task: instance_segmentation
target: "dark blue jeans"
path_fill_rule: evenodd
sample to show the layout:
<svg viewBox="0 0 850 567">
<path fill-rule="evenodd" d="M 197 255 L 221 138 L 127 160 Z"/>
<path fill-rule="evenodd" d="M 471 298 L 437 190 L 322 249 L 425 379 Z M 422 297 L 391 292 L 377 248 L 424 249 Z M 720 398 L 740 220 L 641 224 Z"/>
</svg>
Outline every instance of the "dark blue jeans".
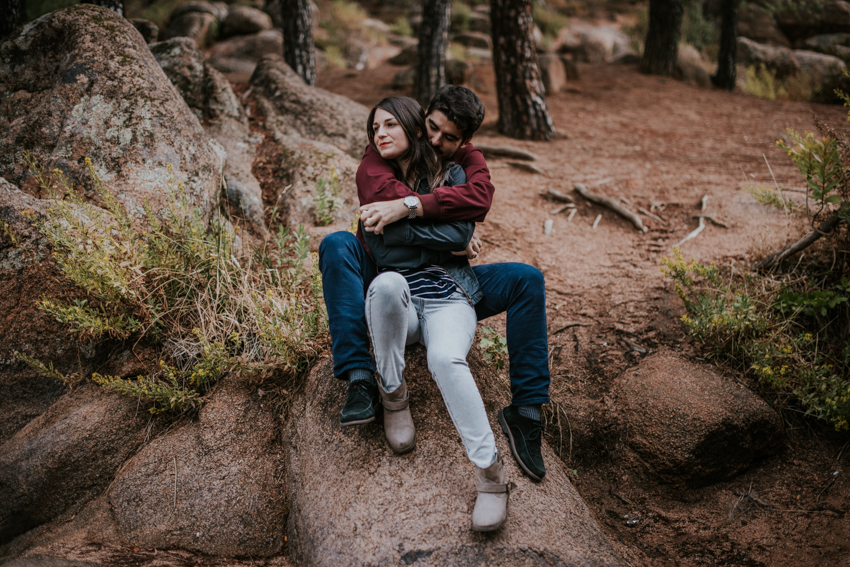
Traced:
<svg viewBox="0 0 850 567">
<path fill-rule="evenodd" d="M 500 263 L 472 266 L 485 297 L 474 306 L 479 320 L 507 311 L 506 335 L 509 354 L 512 403 L 517 406 L 548 403 L 550 378 L 548 363 L 548 348 L 545 303 L 544 275 L 537 268 L 521 263 Z M 375 363 L 369 351 L 369 337 L 365 314 L 365 295 L 372 280 L 377 274 L 376 266 L 356 237 L 348 232 L 336 232 L 325 237 L 319 247 L 319 267 L 322 274 L 324 295 L 329 320 L 335 376 L 345 380 L 347 371 L 360 368 L 375 372 Z"/>
</svg>

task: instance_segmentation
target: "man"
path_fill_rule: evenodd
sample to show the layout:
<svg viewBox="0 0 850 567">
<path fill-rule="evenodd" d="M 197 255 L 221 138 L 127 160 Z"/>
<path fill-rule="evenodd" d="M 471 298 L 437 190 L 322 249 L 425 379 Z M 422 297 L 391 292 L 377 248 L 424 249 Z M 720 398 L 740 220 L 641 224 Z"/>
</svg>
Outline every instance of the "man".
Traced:
<svg viewBox="0 0 850 567">
<path fill-rule="evenodd" d="M 483 221 L 490 208 L 494 191 L 483 154 L 469 143 L 485 117 L 483 104 L 473 92 L 463 87 L 446 86 L 435 95 L 426 112 L 427 135 L 438 156 L 445 160 L 453 160 L 464 169 L 468 180 L 465 184 L 435 189 L 431 194 L 419 196 L 396 178 L 389 163 L 368 146 L 356 176 L 359 194 L 379 194 L 382 200 L 361 207 L 361 219 L 366 231 L 383 234 L 386 244 L 427 246 L 419 231 L 401 229 L 398 220 L 420 218 L 424 228 L 432 221 Z M 507 342 L 509 351 L 512 404 L 499 412 L 500 425 L 508 437 L 512 452 L 521 469 L 532 479 L 538 481 L 546 474 L 541 452 L 542 432 L 541 405 L 549 402 L 549 375 L 544 282 L 542 273 L 534 267 L 518 262 L 472 266 L 485 297 L 474 306 L 479 320 L 507 311 Z M 374 421 L 378 397 L 374 361 L 370 353 L 364 305 L 365 293 L 377 270 L 366 249 L 360 230 L 356 237 L 345 231 L 328 235 L 320 245 L 319 258 L 331 334 L 335 377 L 349 380 L 347 397 L 341 413 L 341 424 L 345 426 Z M 474 241 L 469 248 L 471 257 L 477 254 L 479 244 Z"/>
</svg>

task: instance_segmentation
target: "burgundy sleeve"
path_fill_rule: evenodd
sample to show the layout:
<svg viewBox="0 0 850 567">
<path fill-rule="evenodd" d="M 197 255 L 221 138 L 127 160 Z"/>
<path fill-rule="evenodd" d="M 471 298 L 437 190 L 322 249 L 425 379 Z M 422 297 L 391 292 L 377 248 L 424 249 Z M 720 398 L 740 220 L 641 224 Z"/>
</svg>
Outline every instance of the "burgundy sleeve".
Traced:
<svg viewBox="0 0 850 567">
<path fill-rule="evenodd" d="M 418 195 L 395 177 L 391 165 L 368 145 L 356 174 L 356 181 L 360 205 L 403 198 L 409 195 L 419 196 L 425 218 L 450 221 L 459 220 L 482 222 L 489 211 L 494 191 L 487 166 L 481 151 L 468 144 L 454 155 L 454 161 L 464 169 L 467 177 L 466 183 L 452 187 L 439 187 L 430 194 Z"/>
</svg>

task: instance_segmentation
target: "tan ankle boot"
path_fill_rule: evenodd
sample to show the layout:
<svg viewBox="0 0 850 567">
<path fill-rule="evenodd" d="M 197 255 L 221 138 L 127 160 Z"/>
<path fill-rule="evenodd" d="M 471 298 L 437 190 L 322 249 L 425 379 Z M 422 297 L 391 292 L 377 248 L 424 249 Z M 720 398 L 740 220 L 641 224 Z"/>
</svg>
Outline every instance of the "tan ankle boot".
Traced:
<svg viewBox="0 0 850 567">
<path fill-rule="evenodd" d="M 405 453 L 414 449 L 416 440 L 416 433 L 409 407 L 409 397 L 406 382 L 402 381 L 401 385 L 392 393 L 386 393 L 379 379 L 378 385 L 382 401 L 383 408 L 385 436 L 392 450 L 397 453 Z"/>
<path fill-rule="evenodd" d="M 510 486 L 506 481 L 506 476 L 501 455 L 497 454 L 496 461 L 485 469 L 476 467 L 476 488 L 478 492 L 472 515 L 472 529 L 481 532 L 498 530 L 505 522 L 507 518 L 507 509 Z"/>
</svg>

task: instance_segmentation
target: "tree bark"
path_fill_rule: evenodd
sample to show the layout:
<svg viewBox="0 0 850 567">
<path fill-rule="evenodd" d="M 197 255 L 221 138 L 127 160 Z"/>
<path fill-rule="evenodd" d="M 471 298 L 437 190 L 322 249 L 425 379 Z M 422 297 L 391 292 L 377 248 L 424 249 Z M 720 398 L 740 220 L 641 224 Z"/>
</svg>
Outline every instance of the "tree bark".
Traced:
<svg viewBox="0 0 850 567">
<path fill-rule="evenodd" d="M 24 23 L 26 16 L 25 4 L 24 0 L 0 0 L 0 11 L 3 15 L 0 19 L 0 38 L 4 38 L 9 35 L 19 26 Z"/>
<path fill-rule="evenodd" d="M 90 4 L 101 6 L 117 12 L 119 15 L 124 16 L 125 12 L 123 0 L 82 0 L 81 3 Z"/>
<path fill-rule="evenodd" d="M 539 140 L 549 140 L 557 134 L 547 106 L 540 72 L 538 66 L 532 32 L 533 28 L 531 0 L 491 0 L 491 32 L 493 43 L 493 58 L 498 100 L 498 130 L 505 135 L 518 139 Z"/>
<path fill-rule="evenodd" d="M 666 76 L 671 76 L 675 69 L 683 15 L 683 0 L 650 0 L 649 19 L 649 27 L 645 43 L 644 52 L 640 65 L 640 72 L 647 74 Z"/>
<path fill-rule="evenodd" d="M 284 59 L 289 66 L 310 86 L 316 86 L 315 49 L 312 34 L 312 18 L 309 0 L 282 0 L 281 5 Z"/>
<path fill-rule="evenodd" d="M 445 68 L 446 54 L 451 13 L 451 0 L 422 0 L 422 22 L 420 27 L 416 73 L 414 84 L 414 97 L 423 107 L 427 107 L 431 99 L 446 82 Z"/>
<path fill-rule="evenodd" d="M 718 87 L 730 91 L 734 91 L 736 79 L 736 55 L 739 0 L 723 0 L 722 11 L 720 46 L 718 58 L 718 67 L 716 75 L 712 76 L 712 82 Z"/>
</svg>

